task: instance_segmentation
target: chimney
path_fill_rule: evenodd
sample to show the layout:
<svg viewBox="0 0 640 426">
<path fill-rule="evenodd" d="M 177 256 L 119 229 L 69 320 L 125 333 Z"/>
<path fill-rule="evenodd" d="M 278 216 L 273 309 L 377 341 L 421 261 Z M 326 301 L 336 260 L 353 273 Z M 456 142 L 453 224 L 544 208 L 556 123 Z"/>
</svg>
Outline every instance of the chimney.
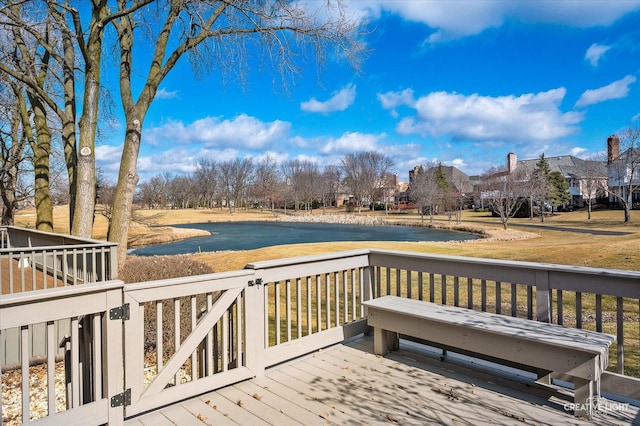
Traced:
<svg viewBox="0 0 640 426">
<path fill-rule="evenodd" d="M 620 153 L 620 145 L 619 147 L 620 142 L 619 138 L 615 135 L 611 135 L 607 140 L 607 162 L 610 163 L 614 160 L 619 157 Z"/>
<path fill-rule="evenodd" d="M 511 173 L 516 169 L 517 165 L 517 155 L 514 153 L 508 153 L 507 156 L 507 168 L 509 173 Z"/>
</svg>

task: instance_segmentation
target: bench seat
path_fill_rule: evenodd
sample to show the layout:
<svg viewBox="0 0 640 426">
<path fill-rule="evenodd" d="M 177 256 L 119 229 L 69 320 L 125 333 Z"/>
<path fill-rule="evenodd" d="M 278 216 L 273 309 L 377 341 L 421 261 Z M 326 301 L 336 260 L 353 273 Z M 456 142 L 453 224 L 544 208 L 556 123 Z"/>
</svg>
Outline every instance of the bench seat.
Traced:
<svg viewBox="0 0 640 426">
<path fill-rule="evenodd" d="M 600 375 L 607 368 L 609 348 L 617 337 L 607 334 L 564 327 L 558 325 L 427 302 L 391 296 L 383 296 L 363 303 L 368 311 L 368 325 L 374 328 L 374 352 L 380 356 L 398 347 L 398 333 L 432 342 L 436 344 L 458 349 L 566 376 L 573 382 L 575 389 L 574 397 L 577 416 L 591 417 L 600 392 Z"/>
</svg>

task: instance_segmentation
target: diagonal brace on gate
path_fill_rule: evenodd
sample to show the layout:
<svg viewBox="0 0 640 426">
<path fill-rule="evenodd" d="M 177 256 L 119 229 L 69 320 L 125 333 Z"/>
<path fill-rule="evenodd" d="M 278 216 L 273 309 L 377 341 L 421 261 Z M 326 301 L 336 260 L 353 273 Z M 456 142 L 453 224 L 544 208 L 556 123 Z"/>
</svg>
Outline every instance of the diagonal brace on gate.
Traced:
<svg viewBox="0 0 640 426">
<path fill-rule="evenodd" d="M 145 398 L 161 392 L 175 375 L 187 359 L 197 348 L 200 343 L 207 335 L 209 331 L 219 320 L 237 298 L 244 288 L 242 287 L 226 290 L 223 294 L 213 305 L 211 309 L 202 318 L 198 323 L 196 329 L 191 332 L 188 336 L 161 370 L 146 390 L 142 393 L 141 397 Z"/>
</svg>

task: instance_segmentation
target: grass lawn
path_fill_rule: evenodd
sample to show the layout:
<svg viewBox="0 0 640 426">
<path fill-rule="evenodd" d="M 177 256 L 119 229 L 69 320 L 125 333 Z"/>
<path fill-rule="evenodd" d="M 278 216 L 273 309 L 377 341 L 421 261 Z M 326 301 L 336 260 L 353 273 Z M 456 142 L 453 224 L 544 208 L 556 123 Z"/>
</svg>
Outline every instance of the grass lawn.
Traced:
<svg viewBox="0 0 640 426">
<path fill-rule="evenodd" d="M 597 210 L 592 213 L 592 220 L 587 220 L 587 211 L 562 213 L 546 218 L 544 224 L 538 219 L 510 219 L 509 230 L 529 231 L 531 238 L 521 239 L 494 239 L 466 242 L 338 242 L 287 245 L 237 252 L 221 252 L 197 254 L 197 258 L 211 265 L 218 272 L 241 269 L 245 264 L 257 261 L 315 254 L 370 247 L 430 253 L 551 263 L 640 271 L 640 211 L 632 211 L 632 222 L 624 225 L 622 210 Z M 273 220 L 273 214 L 268 211 L 261 212 L 257 210 L 239 211 L 231 214 L 225 209 L 212 209 L 158 210 L 140 209 L 135 211 L 130 233 L 130 245 L 161 243 L 194 235 L 188 230 L 169 227 L 174 224 L 260 220 Z M 497 218 L 493 218 L 487 213 L 464 211 L 462 216 L 463 226 L 469 228 L 501 230 L 502 226 Z M 382 212 L 367 212 L 362 214 L 382 216 L 395 223 L 420 224 L 422 218 L 415 214 L 392 214 L 386 215 Z M 55 232 L 69 233 L 67 206 L 61 206 L 54 209 Z M 31 209 L 20 211 L 15 221 L 18 226 L 34 227 L 36 213 Z M 106 239 L 108 223 L 104 217 L 96 216 L 93 238 Z M 623 236 L 608 236 L 574 231 L 577 229 L 584 230 L 628 232 Z M 450 223 L 446 216 L 439 216 L 435 218 L 439 226 L 447 227 Z M 344 211 L 339 209 L 328 209 L 327 213 L 334 214 Z M 554 227 L 564 229 L 534 228 L 529 225 Z M 322 214 L 322 210 L 315 210 L 314 215 Z M 428 218 L 424 217 L 424 224 L 429 225 Z"/>
</svg>

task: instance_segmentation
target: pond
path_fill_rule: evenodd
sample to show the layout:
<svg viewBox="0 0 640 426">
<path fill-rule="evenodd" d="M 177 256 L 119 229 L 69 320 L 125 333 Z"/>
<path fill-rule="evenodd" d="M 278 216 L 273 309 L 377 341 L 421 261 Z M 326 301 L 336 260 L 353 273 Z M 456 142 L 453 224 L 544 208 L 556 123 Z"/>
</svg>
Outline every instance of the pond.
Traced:
<svg viewBox="0 0 640 426">
<path fill-rule="evenodd" d="M 271 246 L 289 244 L 341 241 L 430 241 L 471 240 L 479 237 L 464 233 L 438 229 L 406 226 L 386 226 L 352 225 L 320 223 L 278 222 L 257 222 L 235 222 L 176 225 L 178 227 L 202 229 L 208 231 L 213 235 L 191 238 L 175 242 L 136 249 L 130 252 L 136 255 L 167 255 L 230 250 L 248 250 Z"/>
</svg>

